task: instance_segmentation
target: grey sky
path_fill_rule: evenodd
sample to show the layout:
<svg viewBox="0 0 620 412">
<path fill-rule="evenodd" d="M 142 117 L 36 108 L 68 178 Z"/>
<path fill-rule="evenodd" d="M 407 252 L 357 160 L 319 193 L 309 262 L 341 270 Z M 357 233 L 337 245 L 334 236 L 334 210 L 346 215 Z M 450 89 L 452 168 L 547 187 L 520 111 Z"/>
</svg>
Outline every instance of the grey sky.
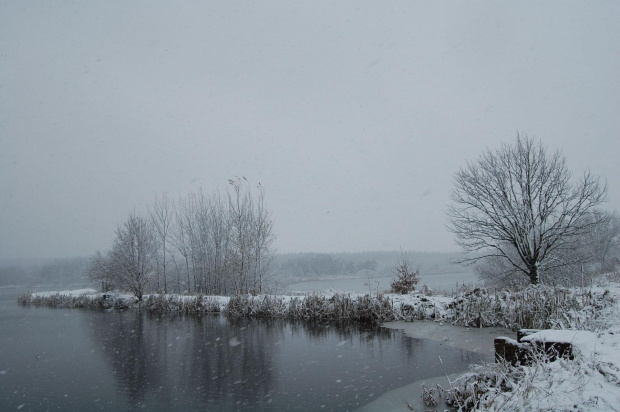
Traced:
<svg viewBox="0 0 620 412">
<path fill-rule="evenodd" d="M 561 148 L 576 175 L 586 168 L 608 180 L 608 209 L 620 209 L 620 2 L 608 2 L 276 1 L 84 1 L 30 2 L 0 0 L 0 258 L 87 255 L 110 246 L 115 228 L 132 210 L 144 211 L 156 192 L 176 197 L 201 188 L 207 193 L 226 189 L 227 179 L 238 175 L 263 184 L 276 223 L 277 247 L 280 251 L 349 251 L 406 249 L 447 251 L 456 250 L 444 216 L 455 171 L 484 150 L 515 139 L 517 129 L 542 140 L 551 149 Z"/>
</svg>

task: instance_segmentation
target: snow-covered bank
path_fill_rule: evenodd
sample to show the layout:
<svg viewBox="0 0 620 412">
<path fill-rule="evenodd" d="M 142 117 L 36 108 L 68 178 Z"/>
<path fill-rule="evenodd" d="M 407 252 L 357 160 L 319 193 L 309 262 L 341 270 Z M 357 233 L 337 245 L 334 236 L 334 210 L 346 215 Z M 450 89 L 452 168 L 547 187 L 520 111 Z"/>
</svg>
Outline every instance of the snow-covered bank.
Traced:
<svg viewBox="0 0 620 412">
<path fill-rule="evenodd" d="M 383 324 L 386 328 L 403 330 L 406 335 L 412 338 L 430 340 L 436 342 L 438 357 L 442 347 L 458 348 L 479 354 L 483 362 L 492 362 L 494 358 L 494 338 L 503 334 L 511 334 L 511 331 L 503 328 L 474 328 L 456 325 L 448 323 L 430 321 L 412 322 L 396 321 Z M 450 384 L 468 370 L 463 371 L 447 376 L 440 376 L 417 381 L 400 388 L 391 391 L 382 395 L 369 404 L 361 408 L 356 412 L 369 412 L 373 411 L 398 412 L 434 410 L 450 410 L 451 406 L 446 404 L 444 399 L 435 392 L 431 393 L 437 402 L 436 406 L 426 405 L 423 398 L 424 390 L 429 391 L 438 387 L 445 389 L 450 389 Z"/>
<path fill-rule="evenodd" d="M 516 411 L 535 411 L 548 410 L 571 411 L 620 411 L 620 372 L 618 360 L 618 338 L 608 339 L 602 335 L 588 346 L 607 348 L 586 353 L 579 353 L 574 360 L 558 359 L 549 363 L 546 354 L 539 354 L 535 362 L 529 366 L 511 366 L 508 362 L 483 365 L 474 365 L 469 373 L 462 375 L 454 383 L 456 398 L 455 406 L 461 405 L 463 410 L 495 411 L 505 410 Z"/>
<path fill-rule="evenodd" d="M 422 396 L 425 389 L 434 388 L 438 385 L 443 388 L 450 388 L 450 383 L 458 378 L 460 374 L 446 375 L 417 381 L 397 389 L 388 392 L 380 396 L 370 403 L 356 410 L 356 412 L 402 412 L 421 411 L 436 411 L 449 410 L 450 406 L 445 404 L 441 399 L 437 399 L 438 405 L 431 408 L 424 403 Z"/>
<path fill-rule="evenodd" d="M 589 304 L 571 314 L 561 317 L 565 323 L 555 321 L 556 328 L 566 325 L 572 329 L 540 331 L 524 340 L 565 342 L 572 343 L 574 360 L 558 359 L 550 361 L 549 354 L 534 350 L 534 361 L 528 366 L 513 366 L 506 362 L 491 363 L 483 365 L 473 365 L 471 371 L 452 381 L 452 390 L 444 396 L 459 410 L 494 411 L 620 411 L 620 285 L 614 283 L 589 290 L 585 294 L 592 297 Z M 390 410 L 405 410 L 401 407 Z M 595 305 L 594 314 L 591 305 Z M 576 331 L 576 326 L 583 330 Z"/>
<path fill-rule="evenodd" d="M 97 309 L 138 307 L 155 312 L 223 312 L 235 317 L 273 317 L 320 320 L 357 320 L 377 323 L 396 320 L 431 320 L 473 327 L 503 327 L 515 330 L 522 328 L 537 329 L 558 329 L 575 328 L 591 330 L 596 327 L 600 321 L 601 310 L 613 304 L 614 299 L 607 288 L 597 287 L 585 290 L 543 286 L 538 285 L 517 291 L 497 290 L 478 288 L 458 294 L 453 297 L 416 293 L 404 294 L 373 294 L 340 292 L 329 290 L 319 294 L 290 295 L 239 295 L 232 298 L 219 296 L 146 294 L 140 303 L 131 295 L 119 293 L 93 293 L 87 290 L 58 292 L 27 293 L 19 296 L 19 303 L 25 305 L 33 304 L 41 306 Z"/>
</svg>

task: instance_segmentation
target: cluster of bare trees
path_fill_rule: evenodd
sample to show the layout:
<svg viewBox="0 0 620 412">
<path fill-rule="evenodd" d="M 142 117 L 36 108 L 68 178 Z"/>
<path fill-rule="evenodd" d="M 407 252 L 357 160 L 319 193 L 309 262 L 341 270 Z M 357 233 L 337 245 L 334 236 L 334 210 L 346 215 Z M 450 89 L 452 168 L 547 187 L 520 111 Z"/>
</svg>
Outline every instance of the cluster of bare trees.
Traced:
<svg viewBox="0 0 620 412">
<path fill-rule="evenodd" d="M 124 224 L 118 227 L 112 248 L 106 253 L 97 252 L 91 262 L 90 277 L 100 283 L 104 290 L 118 289 L 131 291 L 140 300 L 145 291 L 199 293 L 225 295 L 253 292 L 262 293 L 274 278 L 273 220 L 265 204 L 265 192 L 260 183 L 254 191 L 244 177 L 243 179 L 229 180 L 229 190 L 224 194 L 205 195 L 202 191 L 191 193 L 173 202 L 165 195 L 156 197 L 145 218 L 131 213 Z"/>
<path fill-rule="evenodd" d="M 565 164 L 565 157 L 558 151 L 549 155 L 545 146 L 526 136 L 518 135 L 515 145 L 504 145 L 497 151 L 486 150 L 477 161 L 469 163 L 456 174 L 452 198 L 455 204 L 448 209 L 450 228 L 465 253 L 462 262 L 477 264 L 477 270 L 487 279 L 493 278 L 500 283 L 522 282 L 526 280 L 530 283 L 572 283 L 581 276 L 585 268 L 590 273 L 612 270 L 619 260 L 620 226 L 617 213 L 603 212 L 597 208 L 606 198 L 606 185 L 587 171 L 575 182 Z"/>
</svg>

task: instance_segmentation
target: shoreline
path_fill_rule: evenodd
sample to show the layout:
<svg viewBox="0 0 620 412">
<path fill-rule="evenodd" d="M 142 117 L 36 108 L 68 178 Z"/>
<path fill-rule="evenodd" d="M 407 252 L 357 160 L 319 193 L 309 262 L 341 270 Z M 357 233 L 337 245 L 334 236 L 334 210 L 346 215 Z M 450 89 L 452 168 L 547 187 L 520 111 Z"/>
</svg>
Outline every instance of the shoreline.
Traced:
<svg viewBox="0 0 620 412">
<path fill-rule="evenodd" d="M 447 323 L 421 320 L 422 321 L 410 322 L 398 321 L 386 322 L 381 326 L 391 329 L 402 330 L 406 336 L 416 339 L 425 339 L 437 342 L 441 345 L 457 348 L 480 354 L 483 356 L 488 357 L 488 361 L 492 361 L 495 352 L 493 341 L 494 337 L 514 335 L 516 340 L 516 332 L 506 328 L 491 327 L 483 328 L 475 328 Z"/>
<path fill-rule="evenodd" d="M 431 321 L 406 322 L 402 321 L 385 322 L 381 326 L 389 329 L 402 330 L 405 335 L 414 339 L 423 339 L 435 342 L 440 346 L 447 346 L 461 349 L 480 354 L 483 362 L 494 362 L 494 337 L 516 333 L 504 328 L 474 328 Z M 408 412 L 412 410 L 440 410 L 455 411 L 458 409 L 444 403 L 444 398 L 435 395 L 438 404 L 434 406 L 425 405 L 422 397 L 424 386 L 428 389 L 436 389 L 438 384 L 444 389 L 450 389 L 452 382 L 465 373 L 469 372 L 469 368 L 446 375 L 442 375 L 416 381 L 384 393 L 368 404 L 356 410 L 358 412 L 372 412 L 378 410 L 393 412 Z"/>
<path fill-rule="evenodd" d="M 448 375 L 443 375 L 420 380 L 411 383 L 387 392 L 379 396 L 371 402 L 357 409 L 356 412 L 373 412 L 377 411 L 392 412 L 403 412 L 436 410 L 447 411 L 455 411 L 458 409 L 446 404 L 443 398 L 436 397 L 437 402 L 437 406 L 429 406 L 425 404 L 422 397 L 424 385 L 428 389 L 435 388 L 439 385 L 446 390 L 451 388 L 450 382 L 454 382 L 457 378 L 468 370 L 464 370 Z"/>
<path fill-rule="evenodd" d="M 599 309 L 613 304 L 612 300 L 603 287 L 593 287 L 586 290 L 537 285 L 511 291 L 476 287 L 452 296 L 429 294 L 414 291 L 407 294 L 339 292 L 330 290 L 319 293 L 296 294 L 215 296 L 201 295 L 155 294 L 145 295 L 141 301 L 131 294 L 118 292 L 100 293 L 85 289 L 75 291 L 23 293 L 18 298 L 18 304 L 62 308 L 102 310 L 134 308 L 151 312 L 203 313 L 216 312 L 239 318 L 281 318 L 329 321 L 334 320 L 359 321 L 377 324 L 396 320 L 411 321 L 429 320 L 478 328 L 501 327 L 515 331 L 522 328 L 531 329 L 565 329 L 570 326 L 591 327 L 598 321 Z"/>
</svg>

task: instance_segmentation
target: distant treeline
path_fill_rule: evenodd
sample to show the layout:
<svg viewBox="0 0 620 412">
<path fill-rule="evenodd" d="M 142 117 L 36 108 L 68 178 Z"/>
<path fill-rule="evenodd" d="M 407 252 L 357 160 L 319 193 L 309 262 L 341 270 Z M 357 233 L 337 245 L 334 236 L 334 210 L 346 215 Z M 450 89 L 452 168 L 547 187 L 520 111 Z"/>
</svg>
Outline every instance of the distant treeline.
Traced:
<svg viewBox="0 0 620 412">
<path fill-rule="evenodd" d="M 403 253 L 399 251 L 381 252 L 335 253 L 301 253 L 281 254 L 276 257 L 278 270 L 284 280 L 291 279 L 308 279 L 326 277 L 354 277 L 371 276 L 371 277 L 392 275 L 397 264 Z M 419 268 L 421 274 L 447 273 L 467 271 L 465 267 L 451 263 L 452 258 L 456 257 L 456 253 L 422 252 L 404 252 L 405 257 L 410 261 L 412 268 Z"/>
<path fill-rule="evenodd" d="M 294 253 L 277 255 L 275 263 L 277 276 L 284 281 L 304 279 L 371 276 L 371 277 L 392 275 L 401 255 L 398 250 L 388 252 L 330 253 Z M 90 257 L 74 257 L 70 258 L 39 260 L 0 260 L 0 286 L 18 285 L 23 286 L 85 286 L 89 284 L 88 273 Z M 468 268 L 451 263 L 451 259 L 457 256 L 453 253 L 423 252 L 404 252 L 414 269 L 420 267 L 420 273 L 427 274 L 467 271 Z"/>
<path fill-rule="evenodd" d="M 42 260 L 39 259 L 31 260 L 22 259 L 18 260 L 0 260 L 0 286 L 78 286 L 84 286 L 88 281 L 87 277 L 87 272 L 90 262 L 90 258 L 86 257 L 73 257 L 71 258 L 48 259 Z"/>
</svg>

